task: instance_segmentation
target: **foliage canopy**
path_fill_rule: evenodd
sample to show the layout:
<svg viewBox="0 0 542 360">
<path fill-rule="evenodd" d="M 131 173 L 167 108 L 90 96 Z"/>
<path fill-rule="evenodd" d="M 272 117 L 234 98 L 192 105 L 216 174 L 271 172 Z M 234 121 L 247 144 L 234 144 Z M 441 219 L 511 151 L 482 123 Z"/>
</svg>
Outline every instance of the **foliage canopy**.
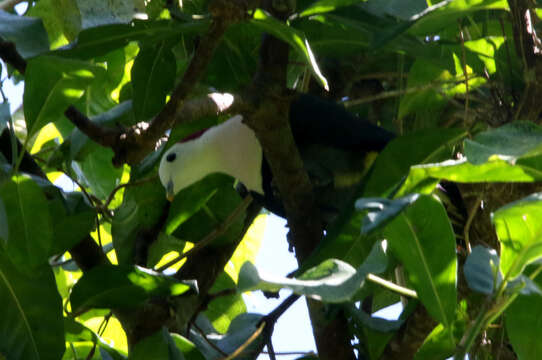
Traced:
<svg viewBox="0 0 542 360">
<path fill-rule="evenodd" d="M 265 345 L 273 358 L 271 339 L 274 321 L 300 296 L 307 296 L 319 354 L 303 358 L 342 359 L 443 359 L 449 357 L 479 359 L 537 359 L 542 352 L 538 322 L 542 309 L 541 270 L 542 196 L 537 185 L 542 179 L 542 105 L 542 43 L 538 37 L 540 1 L 518 0 L 371 0 L 269 1 L 243 0 L 141 1 L 69 0 L 9 1 L 0 1 L 0 64 L 15 82 L 24 81 L 23 108 L 11 114 L 6 93 L 2 92 L 0 114 L 0 359 L 179 359 L 256 358 Z M 301 213 L 309 186 L 292 184 L 282 167 L 281 148 L 295 147 L 289 137 L 278 142 L 267 130 L 275 119 L 284 120 L 293 91 L 307 92 L 343 103 L 348 110 L 399 134 L 378 156 L 360 184 L 357 200 L 323 231 L 317 213 Z M 156 176 L 159 157 L 171 143 L 241 112 L 256 132 L 278 180 L 292 230 L 292 240 L 300 266 L 292 278 L 261 273 L 253 266 L 266 214 L 235 191 L 234 179 L 216 173 L 182 191 L 170 205 Z M 248 314 L 241 292 L 291 289 L 295 293 L 270 314 Z M 371 314 L 400 300 L 405 305 L 399 321 L 383 320 Z M 63 173 L 78 185 L 74 191 L 54 185 Z M 13 6 L 25 2 L 25 14 L 16 13 Z"/>
</svg>

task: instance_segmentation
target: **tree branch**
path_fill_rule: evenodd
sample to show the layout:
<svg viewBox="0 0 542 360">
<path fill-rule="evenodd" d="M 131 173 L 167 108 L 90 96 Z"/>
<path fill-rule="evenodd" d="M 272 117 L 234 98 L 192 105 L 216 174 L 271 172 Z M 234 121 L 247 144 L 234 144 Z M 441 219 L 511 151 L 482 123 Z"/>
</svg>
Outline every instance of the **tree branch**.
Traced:
<svg viewBox="0 0 542 360">
<path fill-rule="evenodd" d="M 289 48 L 287 44 L 269 35 L 265 35 L 261 46 L 259 68 L 247 93 L 245 99 L 252 104 L 255 110 L 245 112 L 245 121 L 254 131 L 261 145 L 272 172 L 286 212 L 298 263 L 302 264 L 319 243 L 323 233 L 323 224 L 315 202 L 311 184 L 292 135 L 289 122 L 289 109 L 293 97 L 285 90 Z M 326 315 L 324 304 L 308 299 L 309 311 L 320 359 L 353 359 L 354 355 L 351 347 L 347 321 L 341 313 L 331 320 Z M 268 3 L 266 9 L 273 13 L 272 5 Z M 274 14 L 279 17 L 286 18 L 287 13 Z"/>
</svg>

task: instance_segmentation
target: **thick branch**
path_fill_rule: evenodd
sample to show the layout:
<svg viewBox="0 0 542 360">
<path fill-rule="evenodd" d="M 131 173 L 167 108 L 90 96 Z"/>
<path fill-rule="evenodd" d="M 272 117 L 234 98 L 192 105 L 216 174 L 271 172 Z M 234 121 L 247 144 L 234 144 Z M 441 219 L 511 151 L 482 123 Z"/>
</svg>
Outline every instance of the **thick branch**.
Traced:
<svg viewBox="0 0 542 360">
<path fill-rule="evenodd" d="M 247 123 L 255 132 L 274 176 L 274 181 L 279 191 L 286 212 L 298 263 L 302 264 L 315 248 L 319 242 L 323 233 L 323 227 L 320 215 L 315 203 L 312 187 L 292 135 L 289 123 L 289 109 L 292 98 L 285 90 L 288 55 L 288 45 L 273 37 L 266 35 L 262 44 L 259 68 L 246 97 L 255 107 L 255 111 L 244 114 Z M 353 359 L 354 355 L 351 348 L 347 322 L 342 314 L 330 319 L 326 316 L 324 304 L 309 300 L 308 305 L 320 359 Z"/>
<path fill-rule="evenodd" d="M 539 101 L 542 95 L 542 61 L 541 56 L 542 48 L 542 44 L 536 33 L 533 22 L 534 18 L 531 8 L 529 0 L 508 0 L 512 18 L 512 24 L 514 32 L 514 39 L 516 50 L 523 64 L 524 79 L 526 83 L 526 88 L 516 110 L 515 119 L 538 122 L 542 109 L 540 106 Z"/>
</svg>

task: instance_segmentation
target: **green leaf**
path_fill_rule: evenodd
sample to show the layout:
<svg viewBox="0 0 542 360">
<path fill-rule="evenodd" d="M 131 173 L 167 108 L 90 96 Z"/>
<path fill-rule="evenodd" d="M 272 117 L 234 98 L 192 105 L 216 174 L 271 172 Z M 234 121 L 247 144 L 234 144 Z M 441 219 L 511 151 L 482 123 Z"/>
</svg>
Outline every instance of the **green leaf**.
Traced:
<svg viewBox="0 0 542 360">
<path fill-rule="evenodd" d="M 105 70 L 88 63 L 79 61 L 50 56 L 43 56 L 29 60 L 25 74 L 25 89 L 23 98 L 24 106 L 24 113 L 29 138 L 33 135 L 47 123 L 54 122 L 63 117 L 63 114 L 67 107 L 77 101 L 96 77 L 96 72 Z"/>
<path fill-rule="evenodd" d="M 93 143 L 89 146 L 90 151 L 83 159 L 77 162 L 77 166 L 72 164 L 80 182 L 88 185 L 93 195 L 100 199 L 106 199 L 119 183 L 123 173 L 123 168 L 114 167 L 112 161 L 114 154 L 112 150 Z"/>
<path fill-rule="evenodd" d="M 9 235 L 5 241 L 5 251 L 20 271 L 31 273 L 36 266 L 47 263 L 53 244 L 52 222 L 46 198 L 39 186 L 28 176 L 20 174 L 14 176 L 9 180 L 0 184 L 0 198 L 7 210 L 7 219 Z"/>
<path fill-rule="evenodd" d="M 508 10 L 508 2 L 504 0 L 447 0 L 435 4 L 435 5 L 412 17 L 417 22 L 410 28 L 410 33 L 420 36 L 437 33 L 442 29 L 453 24 L 457 24 L 457 20 L 470 14 L 477 11 L 494 9 L 499 10 Z"/>
<path fill-rule="evenodd" d="M 65 338 L 67 343 L 69 342 L 71 346 L 76 345 L 79 343 L 88 343 L 92 344 L 97 343 L 100 350 L 100 353 L 105 352 L 107 357 L 103 357 L 103 354 L 101 360 L 107 359 L 118 360 L 122 360 L 126 358 L 116 350 L 107 344 L 101 337 L 85 326 L 71 318 L 64 318 Z M 93 346 L 86 351 L 80 351 L 84 354 L 89 354 L 93 347 Z M 62 360 L 66 360 L 65 356 Z M 78 360 L 75 357 L 74 360 Z"/>
<path fill-rule="evenodd" d="M 133 65 L 131 75 L 133 90 L 133 101 L 136 120 L 140 121 L 144 121 L 149 119 L 158 113 L 165 103 L 166 97 L 173 87 L 176 73 L 176 62 L 169 43 L 164 41 L 154 46 L 146 47 L 142 48 L 136 58 Z"/>
<path fill-rule="evenodd" d="M 196 34 L 205 30 L 209 24 L 209 20 L 205 19 L 185 23 L 179 22 L 163 21 L 136 21 L 132 24 L 114 24 L 95 27 L 84 30 L 79 34 L 77 42 L 70 44 L 68 47 L 54 51 L 55 55 L 85 59 L 89 59 L 104 55 L 116 49 L 124 47 L 130 42 L 135 41 L 140 41 L 144 43 L 153 44 L 166 39 L 175 38 L 180 34 Z"/>
<path fill-rule="evenodd" d="M 144 360 L 148 359 L 173 360 L 182 360 L 186 359 L 165 327 L 153 335 L 146 337 L 135 345 L 131 354 L 130 355 L 130 360 Z"/>
<path fill-rule="evenodd" d="M 417 292 L 420 299 L 427 309 L 430 315 L 447 327 L 451 325 L 454 317 L 457 294 L 456 290 L 457 262 L 455 251 L 455 237 L 449 220 L 442 204 L 431 196 L 421 195 L 419 199 L 388 225 L 384 230 L 384 234 L 394 255 L 398 258 L 405 267 L 412 285 Z"/>
<path fill-rule="evenodd" d="M 327 90 L 329 90 L 329 86 L 326 78 L 322 75 L 311 49 L 308 41 L 304 35 L 300 32 L 291 27 L 286 25 L 259 9 L 254 11 L 252 22 L 251 23 L 257 26 L 263 30 L 273 35 L 289 44 L 302 56 L 310 67 L 313 74 L 321 85 Z"/>
<path fill-rule="evenodd" d="M 158 179 L 135 186 L 131 186 L 125 189 L 122 205 L 115 212 L 112 223 L 112 233 L 113 241 L 119 264 L 134 264 L 135 244 L 138 234 L 153 228 L 163 213 L 167 202 L 164 190 Z"/>
<path fill-rule="evenodd" d="M 431 129 L 405 135 L 392 140 L 380 154 L 375 161 L 372 172 L 369 178 L 364 192 L 364 196 L 380 196 L 384 195 L 388 192 L 397 184 L 402 181 L 412 165 L 428 163 L 440 161 L 447 159 L 451 156 L 451 148 L 467 135 L 463 129 Z"/>
<path fill-rule="evenodd" d="M 474 165 L 470 163 L 465 159 L 460 160 L 450 160 L 435 164 L 420 165 L 412 167 L 408 176 L 403 185 L 396 196 L 401 196 L 407 193 L 415 192 L 419 192 L 429 184 L 439 180 L 448 180 L 454 182 L 462 182 L 466 183 L 479 182 L 530 182 L 542 180 L 542 171 L 538 170 L 539 164 L 529 165 L 525 161 L 525 166 L 519 162 L 513 165 L 506 161 L 498 159 L 493 159 L 481 165 Z"/>
<path fill-rule="evenodd" d="M 246 262 L 240 270 L 238 285 L 240 291 L 256 290 L 275 291 L 285 288 L 292 290 L 295 294 L 304 295 L 324 302 L 337 303 L 349 301 L 359 290 L 364 285 L 366 274 L 383 272 L 387 266 L 387 262 L 381 258 L 382 250 L 380 244 L 376 244 L 367 259 L 357 270 L 341 260 L 333 259 L 326 260 L 317 266 L 309 269 L 296 278 L 285 278 L 259 272 L 253 264 Z"/>
<path fill-rule="evenodd" d="M 355 269 L 347 263 L 334 259 L 330 259 L 325 261 L 316 267 L 310 269 L 297 279 L 292 279 L 279 277 L 263 273 L 257 270 L 255 266 L 249 262 L 244 264 L 239 275 L 239 291 L 259 290 L 275 292 L 283 288 L 290 289 L 295 293 L 326 302 L 339 303 L 350 300 L 363 284 L 365 279 L 366 273 L 362 272 L 357 273 Z"/>
<path fill-rule="evenodd" d="M 512 345 L 514 351 L 520 359 L 537 359 L 542 352 L 542 344 L 536 335 L 540 328 L 540 320 L 542 317 L 542 297 L 539 295 L 519 295 L 510 306 L 506 309 L 504 318 L 505 320 L 506 331 Z M 537 277 L 536 282 L 540 287 L 540 281 Z"/>
<path fill-rule="evenodd" d="M 477 135 L 473 140 L 465 140 L 464 152 L 469 162 L 477 165 L 485 163 L 496 157 L 500 159 L 505 160 L 512 164 L 516 163 L 521 157 L 532 157 L 542 155 L 542 127 L 538 126 L 531 122 L 516 121 L 492 130 L 486 131 Z"/>
<path fill-rule="evenodd" d="M 542 216 L 542 193 L 536 193 L 502 207 L 493 213 L 492 217 L 492 221 L 495 226 L 498 238 L 501 245 L 501 268 L 506 280 L 510 280 L 520 275 L 525 267 L 532 262 L 542 258 L 542 243 L 541 239 L 542 229 L 542 224 L 539 220 Z"/>
<path fill-rule="evenodd" d="M 212 324 L 215 329 L 222 333 L 226 332 L 233 319 L 247 311 L 245 303 L 240 293 L 236 293 L 231 295 L 218 297 L 212 300 L 207 307 L 205 314 Z M 235 288 L 236 284 L 230 276 L 223 271 L 218 277 L 209 292 L 212 293 L 217 293 L 223 290 Z"/>
<path fill-rule="evenodd" d="M 231 354 L 247 341 L 257 330 L 260 325 L 263 316 L 259 314 L 244 313 L 235 318 L 230 325 L 225 335 L 210 333 L 205 340 L 199 332 L 191 331 L 190 337 L 202 352 L 206 359 L 213 359 L 222 358 L 224 353 Z M 260 336 L 253 341 L 238 358 L 247 360 L 256 358 L 263 348 L 265 339 L 262 333 Z M 214 346 L 209 345 L 209 342 L 213 342 Z M 218 352 L 216 348 L 220 349 L 222 353 Z"/>
<path fill-rule="evenodd" d="M 466 261 L 464 267 L 464 273 L 467 283 L 472 290 L 489 295 L 494 293 L 503 281 L 499 266 L 499 258 L 495 250 L 478 245 L 473 248 Z"/>
<path fill-rule="evenodd" d="M 361 198 L 356 201 L 355 206 L 358 211 L 368 210 L 368 214 L 364 217 L 361 230 L 362 234 L 368 234 L 371 232 L 384 225 L 393 219 L 402 211 L 407 207 L 415 202 L 418 198 L 420 194 L 412 194 L 404 197 L 392 200 L 383 198 Z"/>
<path fill-rule="evenodd" d="M 357 4 L 363 1 L 361 0 L 319 0 L 312 4 L 307 8 L 302 11 L 299 15 L 301 17 L 313 15 L 315 14 L 328 12 L 333 11 L 337 8 Z"/>
<path fill-rule="evenodd" d="M 10 121 L 11 121 L 10 106 L 9 102 L 5 101 L 0 104 L 0 134 L 6 129 Z M 0 72 L 2 69 L 0 65 L 0 67 Z"/>
<path fill-rule="evenodd" d="M 16 45 L 17 51 L 23 58 L 27 59 L 46 52 L 49 51 L 49 44 L 48 37 L 42 22 L 41 19 L 11 14 L 4 11 L 0 10 L 0 35 L 4 40 L 13 42 Z"/>
<path fill-rule="evenodd" d="M 147 269 L 136 266 L 101 265 L 92 269 L 84 274 L 82 278 L 75 284 L 70 297 L 70 301 L 74 312 L 78 313 L 93 308 L 104 308 L 127 307 L 140 305 L 152 296 L 174 296 L 182 294 L 194 287 L 193 282 L 182 282 Z"/>
<path fill-rule="evenodd" d="M 64 331 L 62 317 L 62 300 L 57 291 L 53 274 L 49 265 L 34 269 L 32 275 L 21 273 L 10 260 L 7 253 L 0 249 L 0 319 L 0 355 L 7 359 L 44 360 L 56 360 L 61 358 L 64 351 Z"/>
<path fill-rule="evenodd" d="M 96 225 L 96 212 L 88 203 L 83 194 L 79 192 L 64 193 L 58 189 L 57 193 L 53 195 L 54 197 L 48 201 L 49 210 L 50 214 L 54 214 L 52 220 L 54 239 L 53 245 L 49 255 L 61 254 L 70 249 L 78 243 L 94 229 Z"/>
</svg>

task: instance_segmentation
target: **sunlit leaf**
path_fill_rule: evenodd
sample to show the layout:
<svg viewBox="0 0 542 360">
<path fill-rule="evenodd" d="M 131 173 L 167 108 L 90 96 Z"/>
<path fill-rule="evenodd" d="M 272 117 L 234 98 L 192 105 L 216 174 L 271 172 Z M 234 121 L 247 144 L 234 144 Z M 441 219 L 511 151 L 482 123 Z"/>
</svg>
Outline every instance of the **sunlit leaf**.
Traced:
<svg viewBox="0 0 542 360">
<path fill-rule="evenodd" d="M 451 225 L 444 208 L 440 202 L 431 196 L 422 195 L 419 199 L 388 225 L 384 230 L 384 234 L 394 255 L 399 259 L 406 269 L 410 281 L 417 292 L 420 299 L 432 316 L 446 327 L 450 326 L 454 317 L 457 292 L 456 288 L 457 262 L 455 251 L 455 237 Z"/>
<path fill-rule="evenodd" d="M 502 207 L 493 213 L 492 220 L 495 226 L 498 238 L 501 245 L 501 269 L 506 279 L 513 279 L 519 275 L 523 270 L 525 266 L 534 261 L 542 258 L 542 223 L 539 221 L 542 215 L 542 194 L 536 193 Z"/>
</svg>

